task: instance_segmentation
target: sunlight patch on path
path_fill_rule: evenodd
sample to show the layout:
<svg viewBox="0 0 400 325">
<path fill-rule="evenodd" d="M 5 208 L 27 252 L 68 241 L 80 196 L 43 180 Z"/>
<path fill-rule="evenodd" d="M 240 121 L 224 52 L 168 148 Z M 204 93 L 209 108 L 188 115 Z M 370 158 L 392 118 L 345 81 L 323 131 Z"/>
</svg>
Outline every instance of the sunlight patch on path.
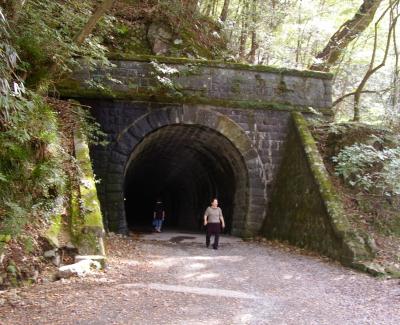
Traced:
<svg viewBox="0 0 400 325">
<path fill-rule="evenodd" d="M 144 288 L 156 290 L 184 293 L 203 295 L 218 297 L 234 298 L 239 299 L 258 299 L 259 297 L 252 295 L 239 291 L 230 290 L 222 289 L 208 288 L 194 287 L 179 285 L 169 285 L 158 283 L 134 283 L 130 284 L 124 284 L 118 285 L 125 288 Z"/>
</svg>

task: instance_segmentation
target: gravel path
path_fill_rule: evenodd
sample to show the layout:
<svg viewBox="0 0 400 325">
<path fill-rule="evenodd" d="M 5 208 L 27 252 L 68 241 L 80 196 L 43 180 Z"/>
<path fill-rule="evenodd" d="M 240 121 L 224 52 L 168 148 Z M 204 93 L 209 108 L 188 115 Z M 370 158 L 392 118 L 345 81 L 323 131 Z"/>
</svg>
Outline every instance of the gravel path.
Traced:
<svg viewBox="0 0 400 325">
<path fill-rule="evenodd" d="M 312 255 L 307 255 L 298 250 L 274 243 L 247 243 L 234 238 L 222 238 L 219 250 L 206 249 L 203 243 L 204 238 L 197 235 L 168 233 L 144 236 L 139 239 L 112 237 L 108 244 L 109 255 L 108 268 L 103 272 L 81 279 L 74 279 L 43 284 L 17 291 L 4 293 L 8 302 L 0 308 L 0 324 L 158 324 L 358 324 L 400 324 L 400 286 L 398 280 L 385 280 L 373 278 Z"/>
</svg>

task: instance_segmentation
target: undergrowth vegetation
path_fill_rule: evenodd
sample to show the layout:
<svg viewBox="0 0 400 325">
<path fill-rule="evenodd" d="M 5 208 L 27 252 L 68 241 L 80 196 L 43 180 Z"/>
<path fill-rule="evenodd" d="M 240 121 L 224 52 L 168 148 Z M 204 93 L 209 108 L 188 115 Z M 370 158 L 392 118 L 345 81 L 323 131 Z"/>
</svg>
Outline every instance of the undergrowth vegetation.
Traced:
<svg viewBox="0 0 400 325">
<path fill-rule="evenodd" d="M 219 59 L 228 56 L 226 33 L 222 32 L 223 25 L 217 21 L 181 1 L 161 1 L 147 0 L 143 1 L 117 0 L 113 12 L 115 18 L 114 26 L 111 30 L 110 37 L 104 39 L 104 43 L 112 53 L 131 54 L 154 54 L 152 41 L 160 35 L 160 40 L 165 42 L 167 49 L 164 54 L 170 56 L 206 59 Z M 153 29 L 157 33 L 152 33 Z"/>
<path fill-rule="evenodd" d="M 12 119 L 0 134 L 0 206 L 3 207 L 0 233 L 7 234 L 13 236 L 17 235 L 28 220 L 29 216 L 33 216 L 42 211 L 51 211 L 55 197 L 64 194 L 66 176 L 62 168 L 62 162 L 65 157 L 63 149 L 60 145 L 60 139 L 56 117 L 54 111 L 38 96 L 31 94 L 20 101 L 21 107 L 19 112 L 12 114 Z"/>
<path fill-rule="evenodd" d="M 387 129 L 360 123 L 339 123 L 327 124 L 313 125 L 313 133 L 318 142 L 319 149 L 324 159 L 325 164 L 329 172 L 346 209 L 346 213 L 350 218 L 352 225 L 356 228 L 361 228 L 372 236 L 377 246 L 377 255 L 375 260 L 380 264 L 389 266 L 389 270 L 400 271 L 400 255 L 398 251 L 400 239 L 400 155 L 399 136 Z"/>
<path fill-rule="evenodd" d="M 1 88 L 0 137 L 0 232 L 1 246 L 19 233 L 25 224 L 29 220 L 29 216 L 35 215 L 38 211 L 51 209 L 51 202 L 58 195 L 62 194 L 65 183 L 65 176 L 60 165 L 62 160 L 62 150 L 58 142 L 59 137 L 56 116 L 49 106 L 44 102 L 43 98 L 31 91 L 25 89 L 23 82 L 16 72 L 19 65 L 17 52 L 12 45 L 7 22 L 4 16 L 0 11 L 1 54 L 0 79 Z"/>
<path fill-rule="evenodd" d="M 105 47 L 101 45 L 102 34 L 90 35 L 79 47 L 75 42 L 75 36 L 86 22 L 93 9 L 92 1 L 44 1 L 30 0 L 24 2 L 25 9 L 17 12 L 5 11 L 0 5 L 0 286 L 5 283 L 17 284 L 17 280 L 32 276 L 37 271 L 39 260 L 34 258 L 32 264 L 23 256 L 36 252 L 40 253 L 42 227 L 46 228 L 53 216 L 67 213 L 70 187 L 74 185 L 79 169 L 73 156 L 72 136 L 76 132 L 83 132 L 93 144 L 101 142 L 102 134 L 86 108 L 81 107 L 78 103 L 67 102 L 48 97 L 49 92 L 56 96 L 51 85 L 80 65 L 94 68 L 95 62 L 108 65 Z M 107 17 L 101 23 L 101 30 L 106 34 L 112 21 Z"/>
<path fill-rule="evenodd" d="M 89 67 L 94 67 L 96 61 L 108 64 L 106 57 L 107 50 L 101 43 L 104 37 L 109 31 L 112 25 L 112 17 L 105 17 L 98 30 L 102 32 L 91 35 L 81 44 L 77 45 L 75 41 L 76 36 L 90 15 L 93 6 L 92 1 L 75 1 L 31 0 L 26 2 L 25 7 L 18 16 L 18 20 L 13 22 L 11 34 L 21 61 L 19 67 L 27 86 L 38 87 L 44 82 L 55 81 L 82 64 Z"/>
<path fill-rule="evenodd" d="M 337 175 L 341 176 L 348 185 L 358 188 L 369 193 L 373 193 L 389 197 L 400 195 L 400 147 L 376 149 L 373 145 L 360 143 L 356 143 L 342 149 L 337 156 L 331 157 L 335 165 L 335 170 Z M 381 139 L 377 138 L 378 142 Z"/>
</svg>

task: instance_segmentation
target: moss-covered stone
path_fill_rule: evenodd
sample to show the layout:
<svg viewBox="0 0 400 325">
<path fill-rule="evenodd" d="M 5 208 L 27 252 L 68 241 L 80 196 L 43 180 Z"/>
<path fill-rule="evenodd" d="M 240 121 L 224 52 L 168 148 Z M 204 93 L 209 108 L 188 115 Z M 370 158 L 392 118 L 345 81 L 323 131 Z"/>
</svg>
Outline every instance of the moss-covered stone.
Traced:
<svg viewBox="0 0 400 325">
<path fill-rule="evenodd" d="M 251 108 L 264 108 L 272 110 L 291 110 L 328 115 L 332 115 L 330 94 L 331 82 L 317 75 L 309 76 L 301 71 L 273 68 L 251 69 L 251 66 L 246 66 L 241 70 L 222 64 L 214 65 L 208 61 L 203 65 L 180 58 L 171 58 L 172 62 L 177 63 L 145 61 L 114 61 L 115 65 L 110 68 L 100 66 L 90 73 L 87 69 L 78 70 L 71 80 L 65 80 L 58 84 L 58 89 L 63 97 L 76 98 L 94 98 L 119 99 L 165 103 L 206 104 L 225 107 Z M 102 87 L 90 87 L 86 81 L 95 81 Z"/>
<path fill-rule="evenodd" d="M 285 153 L 275 184 L 275 188 L 270 200 L 269 212 L 262 231 L 269 237 L 287 240 L 293 244 L 311 249 L 336 259 L 347 265 L 352 265 L 372 258 L 373 250 L 369 243 L 368 235 L 357 232 L 352 228 L 344 212 L 341 201 L 336 194 L 314 140 L 310 132 L 306 121 L 301 113 L 293 112 L 290 132 L 287 141 Z"/>
<path fill-rule="evenodd" d="M 199 104 L 223 107 L 249 109 L 277 110 L 278 111 L 295 111 L 309 113 L 310 109 L 306 106 L 296 106 L 288 104 L 284 104 L 259 100 L 234 100 L 210 98 L 208 97 L 182 95 L 176 96 L 172 94 L 165 93 L 165 89 L 156 90 L 155 87 L 151 93 L 146 89 L 141 89 L 135 88 L 128 91 L 120 91 L 89 88 L 81 88 L 78 82 L 72 80 L 66 81 L 59 85 L 58 89 L 61 95 L 66 98 L 84 98 L 88 99 L 92 98 L 101 99 L 118 99 L 148 102 L 153 102 L 169 104 Z M 333 114 L 332 109 L 318 109 L 322 114 L 329 116 Z"/>
<path fill-rule="evenodd" d="M 78 189 L 72 187 L 71 189 L 70 198 L 70 232 L 72 236 L 75 240 L 79 231 L 82 226 L 82 220 L 80 217 L 79 197 L 79 193 Z"/>
<path fill-rule="evenodd" d="M 155 61 L 168 64 L 192 64 L 211 67 L 225 68 L 232 69 L 274 73 L 279 74 L 296 76 L 307 77 L 314 77 L 320 79 L 327 79 L 331 80 L 333 78 L 333 74 L 307 70 L 299 70 L 269 66 L 227 62 L 220 60 L 202 60 L 177 57 L 169 57 L 149 55 L 128 55 L 124 53 L 115 53 L 108 58 L 111 60 L 120 60 L 131 61 L 148 62 Z"/>
<path fill-rule="evenodd" d="M 46 230 L 45 236 L 49 243 L 54 247 L 59 247 L 59 242 L 58 237 L 61 231 L 62 225 L 62 217 L 59 213 L 50 217 L 50 226 L 47 231 Z"/>
<path fill-rule="evenodd" d="M 103 240 L 104 228 L 102 218 L 93 172 L 90 159 L 88 146 L 83 135 L 79 134 L 74 137 L 75 156 L 78 164 L 81 170 L 78 189 L 72 196 L 71 209 L 72 231 L 74 235 L 74 240 L 78 247 L 81 254 L 88 255 L 105 255 Z"/>
</svg>

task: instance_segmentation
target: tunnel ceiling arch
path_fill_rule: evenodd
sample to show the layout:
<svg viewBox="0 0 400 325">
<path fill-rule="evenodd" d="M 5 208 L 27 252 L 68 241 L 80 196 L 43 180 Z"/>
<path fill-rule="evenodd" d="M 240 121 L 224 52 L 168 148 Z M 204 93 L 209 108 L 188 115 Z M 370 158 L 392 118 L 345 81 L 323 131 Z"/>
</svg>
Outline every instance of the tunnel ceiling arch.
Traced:
<svg viewBox="0 0 400 325">
<path fill-rule="evenodd" d="M 136 147 L 127 165 L 124 187 L 127 223 L 129 227 L 150 225 L 152 213 L 152 206 L 158 196 L 164 201 L 167 215 L 166 219 L 168 227 L 177 227 L 181 229 L 196 230 L 201 229 L 201 218 L 205 209 L 209 204 L 211 198 L 217 197 L 223 210 L 228 232 L 232 228 L 232 223 L 245 218 L 248 201 L 248 173 L 242 157 L 234 145 L 221 134 L 207 127 L 198 125 L 176 124 L 160 128 L 147 135 Z M 247 184 L 238 188 L 236 184 Z"/>
<path fill-rule="evenodd" d="M 186 201 L 188 206 L 178 204 L 169 196 L 167 200 L 175 214 L 181 215 L 189 211 L 190 205 L 194 205 L 194 213 L 198 216 L 205 202 L 209 203 L 210 196 L 219 195 L 226 204 L 225 208 L 232 234 L 242 235 L 254 231 L 253 227 L 259 227 L 259 220 L 264 217 L 266 206 L 266 188 L 264 172 L 260 159 L 249 138 L 238 125 L 226 116 L 205 107 L 183 105 L 181 106 L 169 106 L 149 110 L 120 131 L 108 155 L 110 158 L 107 163 L 108 177 L 103 187 L 103 211 L 108 229 L 126 233 L 132 216 L 127 217 L 125 208 L 132 212 L 128 202 L 124 204 L 125 195 L 137 195 L 141 191 L 131 189 L 134 182 L 145 187 L 147 176 L 148 184 L 165 177 L 170 177 L 171 181 L 166 181 L 148 196 L 160 195 L 163 191 L 184 191 L 182 198 Z M 184 227 L 189 226 L 182 218 L 172 221 Z M 194 181 L 199 185 L 192 191 L 186 191 L 192 186 Z M 184 176 L 178 183 L 174 174 Z M 144 209 L 138 209 L 139 214 L 145 213 Z"/>
</svg>

